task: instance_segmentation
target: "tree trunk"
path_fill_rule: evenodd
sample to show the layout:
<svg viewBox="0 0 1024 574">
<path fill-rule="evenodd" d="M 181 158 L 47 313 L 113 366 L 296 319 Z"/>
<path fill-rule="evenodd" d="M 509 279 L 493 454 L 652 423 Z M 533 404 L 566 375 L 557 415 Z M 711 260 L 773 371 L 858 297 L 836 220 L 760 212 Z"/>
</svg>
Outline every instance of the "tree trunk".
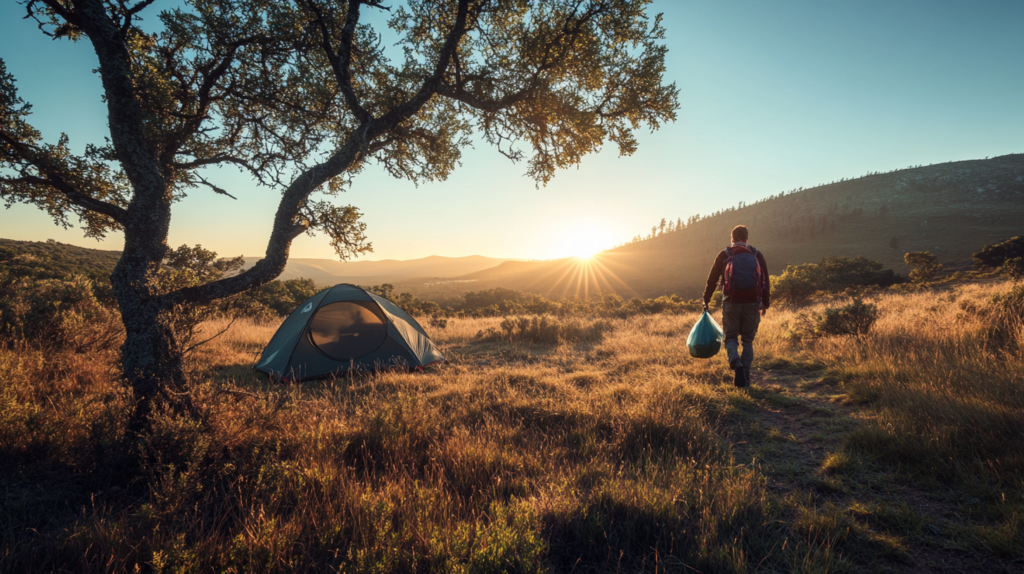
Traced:
<svg viewBox="0 0 1024 574">
<path fill-rule="evenodd" d="M 179 413 L 194 414 L 184 372 L 180 346 L 162 311 L 164 306 L 154 292 L 150 279 L 159 268 L 166 251 L 165 239 L 169 212 L 165 205 L 158 204 L 156 209 L 134 215 L 126 226 L 124 250 L 111 278 L 113 292 L 117 300 L 126 335 L 121 351 L 123 377 L 132 390 L 134 402 L 128 429 L 131 435 L 137 435 L 148 428 L 155 408 L 165 406 Z"/>
<path fill-rule="evenodd" d="M 134 394 L 134 406 L 129 425 L 129 434 L 136 435 L 148 428 L 154 409 L 159 406 L 165 406 L 179 413 L 194 414 L 183 368 L 182 356 L 173 331 L 160 317 L 160 309 L 154 302 L 145 300 L 133 290 L 115 289 L 125 330 L 125 339 L 121 352 L 123 374 Z"/>
</svg>

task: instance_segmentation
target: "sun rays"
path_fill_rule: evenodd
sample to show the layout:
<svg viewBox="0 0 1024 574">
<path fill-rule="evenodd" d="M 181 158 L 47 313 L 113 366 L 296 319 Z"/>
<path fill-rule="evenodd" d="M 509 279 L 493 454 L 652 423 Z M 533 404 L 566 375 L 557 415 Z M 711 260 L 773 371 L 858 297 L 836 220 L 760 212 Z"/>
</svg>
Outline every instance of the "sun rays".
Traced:
<svg viewBox="0 0 1024 574">
<path fill-rule="evenodd" d="M 543 285 L 546 292 L 552 297 L 575 297 L 586 298 L 617 293 L 624 296 L 638 296 L 637 292 L 617 275 L 613 268 L 623 269 L 624 265 L 620 260 L 619 253 L 600 252 L 587 257 L 573 257 L 550 261 L 547 269 L 537 276 L 532 283 L 538 287 Z"/>
</svg>

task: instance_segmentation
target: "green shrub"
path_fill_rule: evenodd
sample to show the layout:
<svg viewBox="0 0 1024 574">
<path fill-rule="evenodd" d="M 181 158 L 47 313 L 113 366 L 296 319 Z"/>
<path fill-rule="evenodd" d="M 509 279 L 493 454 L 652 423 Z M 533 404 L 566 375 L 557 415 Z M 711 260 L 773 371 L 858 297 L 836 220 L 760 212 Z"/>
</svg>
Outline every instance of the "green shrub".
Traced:
<svg viewBox="0 0 1024 574">
<path fill-rule="evenodd" d="M 199 244 L 194 247 L 183 245 L 178 248 L 172 248 L 167 250 L 163 267 L 158 271 L 152 285 L 155 293 L 166 293 L 180 289 L 197 286 L 218 280 L 226 274 L 237 271 L 242 268 L 244 261 L 242 257 L 231 259 L 218 258 L 217 253 L 203 248 Z M 199 332 L 199 326 L 208 319 L 227 313 L 231 309 L 234 298 L 203 304 L 184 303 L 162 312 L 165 321 L 175 334 L 175 341 L 182 353 L 192 349 Z"/>
<path fill-rule="evenodd" d="M 118 312 L 114 309 L 103 304 L 97 296 L 94 282 L 83 275 L 73 275 L 67 279 L 35 279 L 23 277 L 12 280 L 0 276 L 0 334 L 13 340 L 22 339 L 38 345 L 84 352 L 96 349 L 102 349 L 119 342 L 123 330 Z"/>
<path fill-rule="evenodd" d="M 973 260 L 978 267 L 1002 267 L 1007 260 L 1011 259 L 1024 257 L 1024 237 L 1014 237 L 997 244 L 986 245 L 980 251 L 973 254 Z"/>
<path fill-rule="evenodd" d="M 805 304 L 818 293 L 838 293 L 851 290 L 864 291 L 873 288 L 885 288 L 903 283 L 907 280 L 890 269 L 883 269 L 883 263 L 858 256 L 853 258 L 832 256 L 824 258 L 819 262 L 787 266 L 782 274 L 771 278 L 771 297 L 773 303 L 796 306 Z"/>
<path fill-rule="evenodd" d="M 851 304 L 838 308 L 828 308 L 822 313 L 816 315 L 814 329 L 817 334 L 824 336 L 859 335 L 866 334 L 877 320 L 879 313 L 875 305 L 865 303 L 859 299 L 855 299 Z"/>
<path fill-rule="evenodd" d="M 905 281 L 903 277 L 894 273 L 893 269 L 883 269 L 883 263 L 860 256 L 853 258 L 834 256 L 823 259 L 817 264 L 823 277 L 823 281 L 829 290 L 834 291 L 857 286 L 870 286 L 887 287 Z"/>
<path fill-rule="evenodd" d="M 785 330 L 783 337 L 794 344 L 805 339 L 813 339 L 822 337 L 866 334 L 877 320 L 879 313 L 875 305 L 865 303 L 856 297 L 850 304 L 837 308 L 826 308 L 821 314 L 808 311 L 796 314 L 793 321 L 787 322 L 782 325 Z"/>
<path fill-rule="evenodd" d="M 277 316 L 286 316 L 293 312 L 302 302 L 317 293 L 320 289 L 312 279 L 299 278 L 282 281 L 275 281 L 262 285 L 251 293 L 250 297 L 260 306 L 264 307 Z M 254 310 L 259 308 L 254 306 Z"/>
<path fill-rule="evenodd" d="M 771 299 L 773 303 L 798 306 L 807 303 L 817 291 L 822 287 L 822 283 L 817 264 L 788 265 L 782 274 L 771 278 Z"/>
<path fill-rule="evenodd" d="M 1003 272 L 1015 283 L 1016 283 L 1024 279 L 1024 257 L 1016 257 L 1004 261 L 1002 265 Z"/>
<path fill-rule="evenodd" d="M 926 251 L 921 252 L 909 252 L 904 255 L 904 262 L 911 268 L 910 279 L 917 283 L 924 283 L 932 280 L 938 272 L 942 270 L 943 265 L 938 262 L 936 256 Z"/>
</svg>

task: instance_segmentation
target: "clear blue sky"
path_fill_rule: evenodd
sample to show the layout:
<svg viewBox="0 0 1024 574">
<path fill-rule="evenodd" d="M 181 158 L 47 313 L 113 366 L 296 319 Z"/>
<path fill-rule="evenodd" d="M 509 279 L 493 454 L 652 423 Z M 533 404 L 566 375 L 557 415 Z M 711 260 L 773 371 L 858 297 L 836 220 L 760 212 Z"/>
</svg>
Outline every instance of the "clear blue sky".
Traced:
<svg viewBox="0 0 1024 574">
<path fill-rule="evenodd" d="M 609 247 L 648 230 L 661 219 L 711 212 L 741 201 L 750 202 L 779 191 L 892 168 L 1024 152 L 1024 2 L 863 1 L 842 3 L 801 1 L 700 2 L 657 0 L 651 12 L 664 12 L 668 46 L 667 75 L 681 89 L 679 119 L 653 134 L 642 132 L 637 154 L 620 159 L 614 146 L 586 159 L 578 170 L 559 172 L 552 184 L 538 189 L 522 175 L 526 167 L 512 164 L 482 141 L 464 154 L 463 166 L 446 181 L 416 187 L 372 169 L 357 177 L 351 190 L 338 199 L 362 208 L 375 251 L 366 259 L 410 259 L 431 255 L 545 258 L 571 255 L 573 236 L 593 236 L 597 247 Z M 87 43 L 52 42 L 40 34 L 14 1 L 0 5 L 0 52 L 24 97 L 34 105 L 33 123 L 52 141 L 65 131 L 78 151 L 89 141 L 102 141 L 106 122 L 94 57 Z M 262 255 L 278 195 L 227 169 L 212 178 L 239 198 L 238 202 L 200 189 L 174 208 L 170 244 L 201 244 L 224 255 Z M 84 238 L 78 229 L 64 231 L 32 207 L 16 206 L 0 213 L 0 237 L 40 241 L 49 238 L 84 246 L 121 249 L 121 238 L 113 234 L 102 244 Z M 301 237 L 293 244 L 292 257 L 333 257 L 326 239 Z"/>
</svg>

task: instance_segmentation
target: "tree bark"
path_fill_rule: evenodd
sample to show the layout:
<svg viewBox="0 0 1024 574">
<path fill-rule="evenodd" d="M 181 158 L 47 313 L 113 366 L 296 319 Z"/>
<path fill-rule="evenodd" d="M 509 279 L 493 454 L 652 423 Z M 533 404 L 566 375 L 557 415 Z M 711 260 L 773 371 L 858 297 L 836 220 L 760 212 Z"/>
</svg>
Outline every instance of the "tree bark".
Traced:
<svg viewBox="0 0 1024 574">
<path fill-rule="evenodd" d="M 129 433 L 134 436 L 147 430 L 154 410 L 159 407 L 166 407 L 180 414 L 195 415 L 194 407 L 189 394 L 178 342 L 172 329 L 161 319 L 159 306 L 155 302 L 145 300 L 132 289 L 120 289 L 114 287 L 125 328 L 125 340 L 121 348 L 121 356 L 123 375 L 133 391 L 134 407 L 129 423 Z"/>
</svg>

